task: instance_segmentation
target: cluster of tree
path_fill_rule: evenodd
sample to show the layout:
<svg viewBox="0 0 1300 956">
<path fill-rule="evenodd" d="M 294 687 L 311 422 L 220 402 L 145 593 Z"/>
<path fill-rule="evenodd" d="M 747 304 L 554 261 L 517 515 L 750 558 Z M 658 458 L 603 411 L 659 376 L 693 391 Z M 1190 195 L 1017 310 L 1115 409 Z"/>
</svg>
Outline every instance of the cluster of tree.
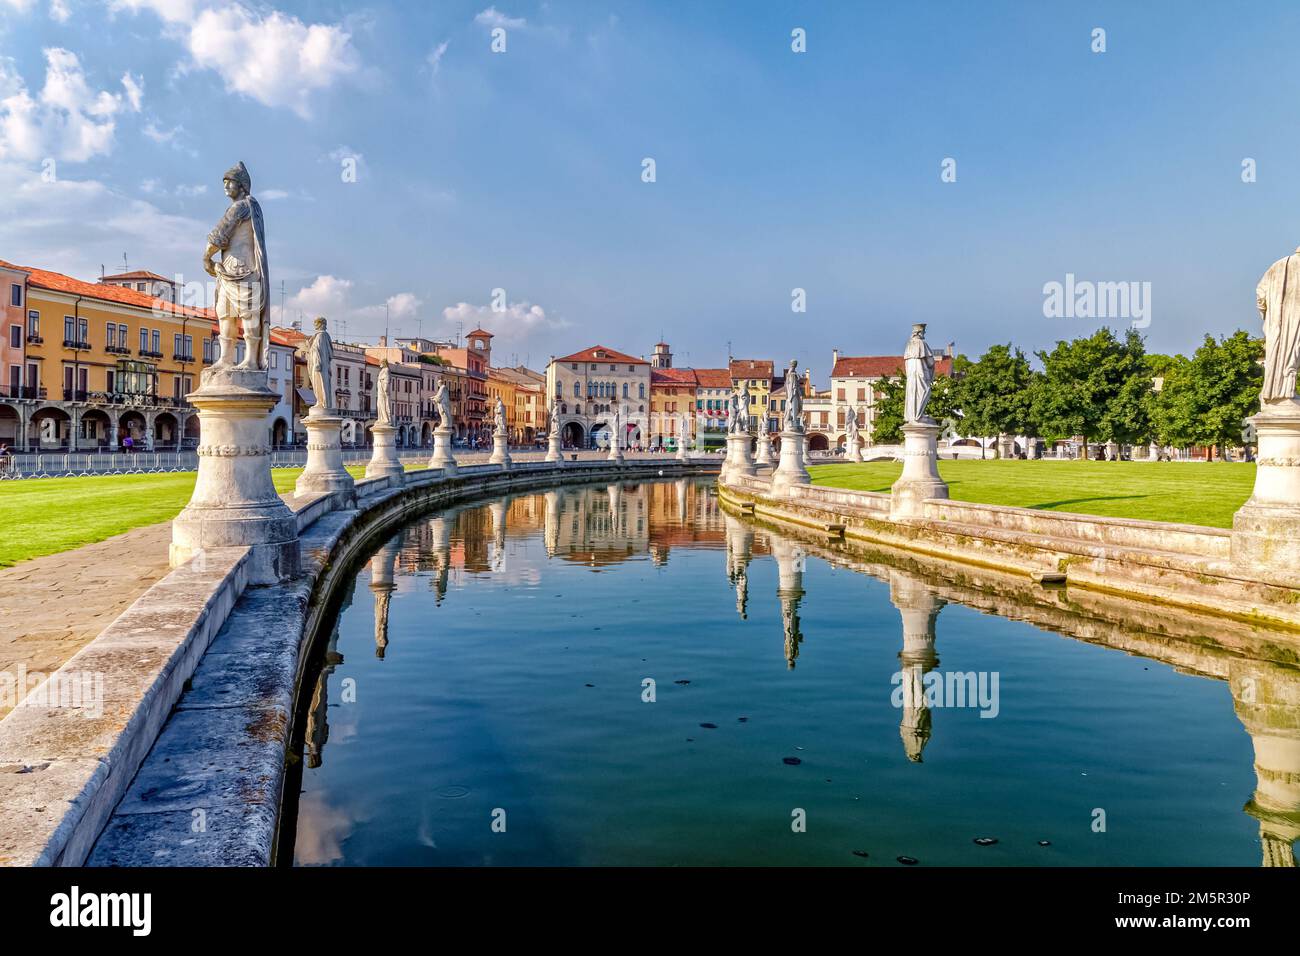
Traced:
<svg viewBox="0 0 1300 956">
<path fill-rule="evenodd" d="M 928 413 L 961 434 L 973 436 L 1023 435 L 1051 442 L 1078 436 L 1087 444 L 1113 441 L 1122 445 L 1154 443 L 1179 448 L 1198 446 L 1223 448 L 1243 443 L 1243 420 L 1258 410 L 1262 373 L 1263 342 L 1242 330 L 1217 340 L 1208 333 L 1192 357 L 1147 353 L 1142 335 L 1130 328 L 1121 339 L 1105 327 L 1087 337 L 1057 342 L 1052 350 L 1035 352 L 1042 369 L 1035 369 L 1021 349 L 996 344 L 975 362 L 959 354 L 954 360 L 952 375 L 936 376 Z M 901 377 L 883 379 L 879 386 L 873 438 L 876 443 L 901 442 L 905 383 Z"/>
</svg>

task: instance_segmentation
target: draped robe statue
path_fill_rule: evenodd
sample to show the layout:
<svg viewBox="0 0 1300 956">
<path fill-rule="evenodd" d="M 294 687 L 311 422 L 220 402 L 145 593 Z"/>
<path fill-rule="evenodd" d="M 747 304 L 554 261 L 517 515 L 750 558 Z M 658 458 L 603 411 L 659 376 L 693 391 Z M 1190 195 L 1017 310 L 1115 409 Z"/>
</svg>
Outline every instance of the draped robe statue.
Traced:
<svg viewBox="0 0 1300 956">
<path fill-rule="evenodd" d="M 333 409 L 333 397 L 332 368 L 333 358 L 332 341 L 326 327 L 326 320 L 322 317 L 315 320 L 316 331 L 309 341 L 307 351 L 307 371 L 310 384 L 317 400 L 310 412 L 318 414 L 329 414 Z"/>
<path fill-rule="evenodd" d="M 1264 374 L 1261 396 L 1262 411 L 1267 412 L 1269 405 L 1295 399 L 1297 371 L 1300 366 L 1300 248 L 1294 253 L 1275 262 L 1262 277 L 1256 289 L 1257 305 L 1263 322 L 1265 343 Z"/>
<path fill-rule="evenodd" d="M 784 430 L 793 433 L 803 433 L 804 429 L 802 414 L 803 397 L 797 372 L 797 361 L 791 360 L 785 379 L 787 394 L 786 411 L 784 419 Z"/>
<path fill-rule="evenodd" d="M 846 410 L 845 416 L 846 444 L 858 445 L 860 437 L 856 407 L 850 404 Z"/>
<path fill-rule="evenodd" d="M 452 413 L 448 387 L 445 380 L 441 380 L 435 392 L 435 402 L 438 408 L 439 423 L 437 428 L 445 430 L 452 430 Z"/>
<path fill-rule="evenodd" d="M 204 270 L 216 279 L 215 309 L 219 327 L 220 354 L 213 369 L 233 367 L 241 325 L 247 351 L 238 369 L 267 370 L 270 322 L 268 289 L 269 279 L 263 218 L 260 206 L 251 193 L 251 176 L 240 161 L 223 175 L 223 186 L 232 203 L 208 237 L 203 262 Z M 219 253 L 219 259 L 214 262 L 212 256 Z"/>
<path fill-rule="evenodd" d="M 391 380 L 391 373 L 388 360 L 384 358 L 381 362 L 376 383 L 377 424 L 392 425 Z"/>
<path fill-rule="evenodd" d="M 925 339 L 925 323 L 913 324 L 912 335 L 904 354 L 906 381 L 904 420 L 906 424 L 936 424 L 934 419 L 925 414 L 933 385 L 935 373 L 935 358 Z"/>
<path fill-rule="evenodd" d="M 503 400 L 498 396 L 496 403 L 494 415 L 495 421 L 495 435 L 508 436 L 507 412 Z"/>
</svg>

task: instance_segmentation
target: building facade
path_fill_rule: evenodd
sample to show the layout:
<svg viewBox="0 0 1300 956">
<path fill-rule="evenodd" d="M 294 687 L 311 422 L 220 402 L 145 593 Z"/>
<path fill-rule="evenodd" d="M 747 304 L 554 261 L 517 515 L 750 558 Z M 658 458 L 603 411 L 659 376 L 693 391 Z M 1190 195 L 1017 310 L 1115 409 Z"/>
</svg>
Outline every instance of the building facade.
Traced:
<svg viewBox="0 0 1300 956">
<path fill-rule="evenodd" d="M 768 414 L 770 402 L 769 397 L 774 385 L 774 373 L 773 362 L 769 360 L 739 359 L 731 359 L 728 368 L 733 388 L 739 388 L 743 385 L 748 387 L 750 394 L 748 429 L 754 430 L 760 417 Z"/>
<path fill-rule="evenodd" d="M 877 413 L 878 387 L 882 379 L 905 375 L 903 356 L 841 356 L 838 350 L 833 350 L 830 394 L 833 416 L 833 429 L 830 433 L 832 448 L 843 446 L 845 439 L 844 425 L 847 408 L 851 405 L 857 409 L 859 429 L 865 444 L 873 444 L 873 429 Z M 942 354 L 936 354 L 935 375 L 952 375 L 953 345 L 948 345 Z"/>
<path fill-rule="evenodd" d="M 554 398 L 561 424 L 561 436 L 564 447 L 573 448 L 606 447 L 613 434 L 613 424 L 616 411 L 622 424 L 621 443 L 625 446 L 642 442 L 644 435 L 648 435 L 650 391 L 650 364 L 645 360 L 598 345 L 549 361 L 546 376 L 546 394 Z"/>
</svg>

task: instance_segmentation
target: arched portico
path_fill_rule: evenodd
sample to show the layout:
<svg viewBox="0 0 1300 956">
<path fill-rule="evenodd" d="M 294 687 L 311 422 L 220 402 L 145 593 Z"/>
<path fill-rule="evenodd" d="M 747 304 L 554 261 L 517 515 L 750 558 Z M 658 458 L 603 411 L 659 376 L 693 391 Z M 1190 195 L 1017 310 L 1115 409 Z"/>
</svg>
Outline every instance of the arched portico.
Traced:
<svg viewBox="0 0 1300 956">
<path fill-rule="evenodd" d="M 67 446 L 71 424 L 71 419 L 67 412 L 54 406 L 43 406 L 31 414 L 28 424 L 28 448 L 35 451 L 57 450 Z M 45 425 L 48 420 L 52 425 Z"/>
<path fill-rule="evenodd" d="M 829 450 L 829 437 L 824 433 L 813 433 L 808 438 L 808 442 L 807 447 L 809 451 L 813 451 L 824 452 Z"/>
<path fill-rule="evenodd" d="M 159 412 L 154 418 L 152 425 L 153 443 L 155 450 L 173 450 L 179 447 L 179 422 L 176 415 L 170 412 Z"/>
<path fill-rule="evenodd" d="M 575 421 L 569 421 L 563 425 L 562 434 L 563 443 L 566 447 L 577 448 L 586 448 L 586 434 L 582 425 Z"/>
</svg>

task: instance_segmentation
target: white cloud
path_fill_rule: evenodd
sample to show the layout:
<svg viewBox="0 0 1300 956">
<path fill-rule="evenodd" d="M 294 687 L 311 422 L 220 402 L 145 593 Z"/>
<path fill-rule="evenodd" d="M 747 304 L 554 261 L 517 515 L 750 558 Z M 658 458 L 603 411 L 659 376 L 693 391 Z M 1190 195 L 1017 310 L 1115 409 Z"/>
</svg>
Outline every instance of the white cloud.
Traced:
<svg viewBox="0 0 1300 956">
<path fill-rule="evenodd" d="M 177 186 L 175 190 L 175 194 L 180 197 L 186 198 L 195 197 L 206 194 L 208 190 L 207 184 L 181 185 Z"/>
<path fill-rule="evenodd" d="M 290 193 L 284 190 L 278 189 L 266 189 L 257 193 L 258 200 L 273 201 L 283 199 L 288 197 Z"/>
<path fill-rule="evenodd" d="M 100 265 L 119 262 L 124 251 L 132 261 L 166 276 L 177 270 L 199 272 L 195 257 L 212 222 L 166 213 L 148 200 L 137 198 L 93 180 L 76 180 L 60 177 L 48 182 L 29 166 L 0 162 L 0 193 L 5 196 L 5 215 L 0 218 L 0 249 L 11 250 L 10 258 L 21 259 L 21 263 L 88 279 L 98 276 Z M 207 279 L 201 273 L 193 278 Z"/>
<path fill-rule="evenodd" d="M 88 83 L 76 54 L 61 48 L 45 48 L 46 68 L 45 83 L 38 96 L 33 97 L 10 58 L 0 58 L 0 148 L 0 159 L 40 160 L 49 157 L 77 162 L 82 162 L 111 151 L 114 141 L 116 115 L 128 105 L 137 111 L 143 94 L 141 83 L 128 73 L 122 78 L 125 94 L 93 90 Z"/>
<path fill-rule="evenodd" d="M 50 17 L 57 22 L 62 23 L 66 23 L 71 15 L 71 11 L 65 0 L 51 0 L 50 4 L 49 13 Z"/>
<path fill-rule="evenodd" d="M 524 28 L 527 22 L 525 18 L 512 18 L 501 12 L 496 10 L 495 6 L 491 6 L 475 15 L 475 22 L 491 27 Z"/>
<path fill-rule="evenodd" d="M 386 318 L 392 321 L 397 321 L 416 317 L 423 301 L 411 292 L 402 292 L 388 297 L 384 304 L 363 306 L 353 313 L 356 318 L 364 320 L 382 320 Z"/>
<path fill-rule="evenodd" d="M 466 330 L 481 327 L 494 333 L 502 342 L 518 342 L 538 332 L 551 332 L 565 328 L 570 324 L 565 320 L 549 316 L 541 306 L 524 301 L 509 303 L 504 311 L 494 311 L 489 305 L 477 305 L 461 302 L 443 309 L 443 318 L 449 331 L 454 331 L 458 324 L 463 324 Z"/>
<path fill-rule="evenodd" d="M 133 112 L 140 112 L 143 96 L 143 77 L 135 77 L 128 72 L 123 75 L 121 82 Z"/>
<path fill-rule="evenodd" d="M 432 72 L 435 75 L 439 72 L 441 61 L 447 50 L 449 45 L 449 41 L 443 41 L 427 55 L 426 61 Z"/>
<path fill-rule="evenodd" d="M 320 275 L 309 285 L 301 289 L 287 300 L 284 311 L 289 314 L 301 311 L 313 317 L 323 315 L 330 319 L 346 313 L 349 292 L 353 285 L 351 280 L 343 279 L 330 275 Z M 277 320 L 283 324 L 283 317 Z"/>
<path fill-rule="evenodd" d="M 193 0 L 111 0 L 112 9 L 135 13 L 145 9 L 156 13 L 183 42 L 190 56 L 190 66 L 212 70 L 222 77 L 227 89 L 271 107 L 286 107 L 305 118 L 311 115 L 311 96 L 360 71 L 362 62 L 347 29 L 338 24 L 308 24 L 297 17 L 274 10 L 262 13 L 237 2 L 201 9 Z"/>
<path fill-rule="evenodd" d="M 32 7 L 35 0 L 0 0 L 0 6 L 6 6 L 18 13 L 27 13 Z"/>
</svg>

